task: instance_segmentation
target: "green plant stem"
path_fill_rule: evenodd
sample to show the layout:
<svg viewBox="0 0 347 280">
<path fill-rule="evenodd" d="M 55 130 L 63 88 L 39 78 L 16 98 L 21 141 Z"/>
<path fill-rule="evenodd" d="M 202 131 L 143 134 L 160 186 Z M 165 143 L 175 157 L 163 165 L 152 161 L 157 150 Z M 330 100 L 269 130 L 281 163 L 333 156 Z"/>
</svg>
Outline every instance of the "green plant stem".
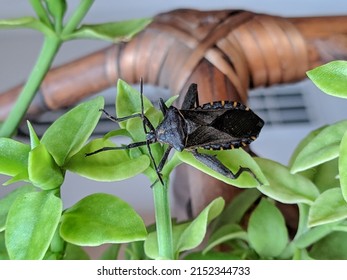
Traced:
<svg viewBox="0 0 347 280">
<path fill-rule="evenodd" d="M 63 35 L 68 35 L 74 31 L 78 26 L 87 13 L 94 2 L 94 0 L 82 0 L 79 5 L 76 9 L 73 15 L 72 15 L 64 28 L 62 32 Z"/>
<path fill-rule="evenodd" d="M 162 186 L 159 182 L 153 186 L 153 190 L 155 210 L 156 225 L 159 255 L 161 259 L 173 259 L 174 257 L 173 248 L 172 227 L 170 207 L 169 199 L 168 190 L 167 186 Z"/>
<path fill-rule="evenodd" d="M 43 79 L 51 65 L 54 58 L 61 44 L 61 42 L 59 38 L 51 36 L 45 38 L 41 52 L 35 65 L 32 70 L 27 81 L 22 90 L 16 102 L 9 115 L 3 124 L 0 131 L 0 137 L 11 137 L 21 121 L 30 105 Z"/>
</svg>

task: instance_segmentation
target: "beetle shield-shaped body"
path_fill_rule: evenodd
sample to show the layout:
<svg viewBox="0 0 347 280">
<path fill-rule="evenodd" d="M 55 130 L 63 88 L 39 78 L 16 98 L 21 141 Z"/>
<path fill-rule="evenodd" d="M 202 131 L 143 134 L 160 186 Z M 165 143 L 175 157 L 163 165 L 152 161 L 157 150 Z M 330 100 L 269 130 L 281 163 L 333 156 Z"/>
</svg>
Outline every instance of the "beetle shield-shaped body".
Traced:
<svg viewBox="0 0 347 280">
<path fill-rule="evenodd" d="M 194 150 L 198 148 L 218 150 L 221 149 L 231 149 L 246 145 L 255 140 L 264 124 L 263 120 L 247 107 L 239 102 L 218 101 L 189 109 L 178 109 L 172 106 L 162 108 L 166 105 L 161 101 L 162 110 L 164 114 L 164 119 L 155 132 L 157 141 L 168 144 L 179 151 L 185 150 Z"/>
</svg>

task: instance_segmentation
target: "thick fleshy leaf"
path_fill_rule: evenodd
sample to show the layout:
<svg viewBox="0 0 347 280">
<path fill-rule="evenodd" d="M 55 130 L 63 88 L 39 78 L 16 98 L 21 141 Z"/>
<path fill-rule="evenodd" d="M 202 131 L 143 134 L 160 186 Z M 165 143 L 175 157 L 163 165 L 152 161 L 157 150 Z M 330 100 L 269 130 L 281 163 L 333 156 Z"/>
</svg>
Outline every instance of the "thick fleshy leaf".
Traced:
<svg viewBox="0 0 347 280">
<path fill-rule="evenodd" d="M 347 200 L 347 131 L 346 131 L 342 139 L 340 146 L 340 154 L 338 162 L 338 166 L 340 182 L 341 186 L 342 194 L 346 202 Z"/>
<path fill-rule="evenodd" d="M 293 174 L 284 166 L 279 163 L 267 159 L 261 158 L 254 158 L 262 170 L 264 174 L 269 182 L 269 185 L 265 185 L 258 187 L 259 191 L 272 198 L 283 203 L 301 203 L 312 204 L 319 194 L 317 187 L 307 178 L 298 174 Z"/>
<path fill-rule="evenodd" d="M 246 152 L 242 149 L 233 149 L 235 150 L 213 151 L 205 151 L 201 150 L 200 153 L 206 153 L 211 155 L 215 155 L 218 160 L 226 167 L 231 170 L 235 174 L 239 170 L 240 166 L 250 168 L 255 175 L 262 184 L 268 184 L 267 180 L 259 167 L 252 157 Z M 236 186 L 242 188 L 250 188 L 259 186 L 259 182 L 249 172 L 245 172 L 240 175 L 237 179 L 233 179 L 226 177 L 219 173 L 213 170 L 209 167 L 196 159 L 193 154 L 189 152 L 184 151 L 179 153 L 178 152 L 178 157 L 184 162 L 202 171 L 207 174 L 224 182 L 228 184 Z"/>
<path fill-rule="evenodd" d="M 89 260 L 90 258 L 86 252 L 79 246 L 77 246 L 73 244 L 67 243 L 64 256 L 63 257 L 64 260 Z"/>
<path fill-rule="evenodd" d="M 205 236 L 208 224 L 222 212 L 224 205 L 224 200 L 221 198 L 217 198 L 210 203 L 193 221 L 173 226 L 173 239 L 174 253 L 177 257 L 180 252 L 192 249 L 198 246 L 203 240 Z M 153 259 L 157 259 L 160 257 L 158 249 L 157 234 L 156 232 L 151 232 L 148 236 L 145 242 L 145 251 L 147 256 Z"/>
<path fill-rule="evenodd" d="M 337 187 L 340 187 L 340 183 L 338 165 L 338 158 L 336 158 L 332 160 L 319 165 L 309 169 L 311 172 L 311 176 L 310 180 L 315 184 L 321 193 L 329 189 Z"/>
<path fill-rule="evenodd" d="M 13 176 L 24 172 L 27 170 L 29 151 L 30 153 L 30 146 L 8 138 L 0 138 L 0 173 L 3 174 Z"/>
<path fill-rule="evenodd" d="M 240 225 L 234 224 L 228 224 L 221 227 L 215 232 L 211 235 L 208 241 L 208 243 L 206 247 L 203 251 L 203 253 L 205 253 L 209 251 L 216 246 L 224 243 L 227 241 L 234 239 L 241 239 L 247 241 L 248 241 L 248 237 L 247 232 L 244 231 Z"/>
<path fill-rule="evenodd" d="M 128 20 L 120 22 L 112 22 L 99 24 L 89 25 L 84 25 L 73 33 L 68 36 L 69 39 L 78 39 L 82 38 L 91 39 L 99 39 L 113 42 L 117 42 L 126 40 L 130 40 L 130 39 L 144 28 L 151 22 L 152 19 L 144 18 L 142 19 L 138 19 Z"/>
<path fill-rule="evenodd" d="M 132 116 L 130 115 L 141 113 L 141 97 L 140 93 L 125 82 L 121 80 L 118 80 L 117 87 L 117 94 L 116 103 L 117 113 L 117 117 L 121 117 Z M 145 141 L 146 137 L 143 126 L 143 121 L 140 117 L 136 117 L 127 120 L 120 123 L 120 127 L 125 128 L 130 134 L 134 142 Z M 148 119 L 154 128 L 156 127 L 163 118 L 161 111 L 157 110 L 149 100 L 143 95 L 144 108 L 145 114 Z M 159 163 L 163 155 L 163 151 L 162 146 L 158 143 L 151 145 L 151 149 L 155 162 Z M 143 154 L 148 155 L 148 150 L 146 146 L 142 146 L 140 150 Z M 131 151 L 130 154 L 132 158 L 137 157 L 137 152 Z M 150 129 L 147 127 L 148 131 Z M 135 153 L 136 155 L 132 155 Z"/>
<path fill-rule="evenodd" d="M 93 140 L 84 147 L 68 161 L 64 168 L 87 178 L 100 181 L 114 181 L 123 180 L 138 175 L 148 168 L 150 161 L 147 155 L 142 155 L 134 159 L 130 158 L 127 151 L 123 150 L 106 151 L 86 157 L 85 154 L 89 153 L 104 147 L 114 147 L 115 145 L 108 139 L 101 138 Z"/>
<path fill-rule="evenodd" d="M 346 243 L 347 236 L 347 232 L 333 232 L 327 236 L 315 244 L 314 244 L 312 248 L 309 252 L 309 255 L 315 259 L 324 260 L 347 260 L 347 241 Z"/>
<path fill-rule="evenodd" d="M 54 18 L 56 23 L 59 22 L 61 23 L 67 8 L 67 4 L 65 0 L 45 0 L 49 12 L 53 17 Z"/>
<path fill-rule="evenodd" d="M 132 119 L 127 122 L 127 124 L 126 128 L 132 136 L 135 142 L 145 141 L 146 137 L 144 133 L 143 127 L 142 120 L 138 118 L 134 119 Z M 161 159 L 163 155 L 163 151 L 162 147 L 159 143 L 155 143 L 150 146 L 154 160 L 158 163 Z M 149 155 L 149 151 L 146 145 L 139 148 L 142 153 L 142 154 Z M 134 154 L 132 150 L 130 154 L 130 155 L 133 159 L 134 158 Z M 150 116 L 150 120 L 153 125 L 156 125 L 152 122 L 153 120 L 154 119 Z M 147 111 L 149 111 L 153 108 L 151 108 Z"/>
<path fill-rule="evenodd" d="M 301 151 L 297 156 L 291 168 L 291 172 L 296 173 L 310 168 L 338 157 L 341 140 L 344 134 L 347 130 L 347 121 L 340 121 L 325 128 L 320 131 Z"/>
<path fill-rule="evenodd" d="M 309 218 L 308 222 L 309 226 L 315 226 L 319 225 L 333 222 L 341 220 L 347 218 L 347 203 L 344 199 L 341 192 L 341 188 L 333 188 L 335 189 L 330 189 L 321 194 L 311 206 L 309 213 Z"/>
<path fill-rule="evenodd" d="M 260 256 L 265 257 L 275 257 L 281 254 L 284 249 L 285 249 L 288 242 L 288 234 L 284 218 L 281 213 L 274 204 L 270 203 L 267 199 L 262 199 L 260 203 L 251 215 L 248 226 L 248 233 L 249 241 L 251 245 Z"/>
<path fill-rule="evenodd" d="M 33 186 L 29 185 L 21 187 L 20 187 L 14 190 L 8 194 L 4 197 L 0 199 L 0 232 L 4 230 L 5 230 L 6 221 L 8 213 L 14 201 L 20 196 L 26 193 L 32 192 L 36 189 Z"/>
<path fill-rule="evenodd" d="M 345 98 L 347 98 L 347 61 L 333 61 L 318 67 L 314 69 L 307 72 L 308 77 L 314 82 L 316 86 L 326 93 L 330 95 Z"/>
<path fill-rule="evenodd" d="M 16 18 L 8 19 L 1 19 L 0 22 L 0 29 L 8 29 L 27 28 L 34 29 L 46 34 L 46 35 L 50 35 L 54 34 L 52 30 L 50 30 L 44 23 L 33 17 L 27 16 L 25 17 Z"/>
<path fill-rule="evenodd" d="M 3 183 L 3 186 L 5 186 L 18 182 L 22 181 L 27 182 L 29 182 L 28 170 L 24 170 L 23 172 L 16 175 L 7 181 Z"/>
<path fill-rule="evenodd" d="M 5 244 L 5 234 L 4 232 L 0 232 L 0 261 L 3 260 L 9 260 L 9 258 Z"/>
<path fill-rule="evenodd" d="M 184 257 L 184 260 L 241 260 L 241 256 L 240 255 L 227 252 L 211 251 L 210 251 L 206 253 L 198 252 L 194 252 L 189 254 Z"/>
<path fill-rule="evenodd" d="M 166 102 L 165 100 L 165 105 L 168 107 L 170 107 L 176 100 L 179 96 L 180 95 L 173 95 L 175 96 L 171 96 Z"/>
<path fill-rule="evenodd" d="M 296 147 L 290 158 L 289 163 L 289 167 L 293 167 L 292 166 L 296 159 L 299 153 L 315 138 L 321 131 L 327 127 L 329 127 L 326 125 L 321 127 L 320 127 L 310 132 L 307 136 L 302 139 Z"/>
<path fill-rule="evenodd" d="M 139 92 L 124 81 L 119 78 L 117 85 L 117 91 L 116 104 L 117 116 L 118 118 L 123 117 L 129 116 L 141 112 L 141 96 Z M 143 95 L 144 109 L 145 113 L 149 108 L 153 107 L 153 104 L 149 101 L 150 100 Z M 125 128 L 128 121 L 124 121 L 120 123 L 120 128 Z"/>
<path fill-rule="evenodd" d="M 62 201 L 50 192 L 32 192 L 23 195 L 17 198 L 12 205 L 8 214 L 5 233 L 7 250 L 11 259 L 42 259 L 44 256 L 49 246 L 61 217 L 62 205 Z"/>
<path fill-rule="evenodd" d="M 28 170 L 29 178 L 32 184 L 44 190 L 49 190 L 57 188 L 61 186 L 64 180 L 64 176 L 61 169 L 58 167 L 53 158 L 49 153 L 43 144 L 40 144 L 29 153 Z"/>
<path fill-rule="evenodd" d="M 100 95 L 99 97 L 92 99 L 77 106 L 56 120 L 46 131 L 41 139 L 41 143 L 44 144 L 49 152 L 53 157 L 58 165 L 62 166 L 66 161 L 69 158 L 79 151 L 92 133 L 99 120 L 101 113 L 99 109 L 104 107 L 104 99 Z"/>
<path fill-rule="evenodd" d="M 302 248 L 300 249 L 306 248 L 317 242 L 319 240 L 331 233 L 334 229 L 337 223 L 330 223 L 328 224 L 321 225 L 308 229 L 306 232 L 295 238 L 294 243 L 297 248 Z"/>
<path fill-rule="evenodd" d="M 119 198 L 109 194 L 98 193 L 87 196 L 73 206 L 63 213 L 60 231 L 61 236 L 67 241 L 73 244 L 83 246 L 95 246 L 107 243 L 123 243 L 136 241 L 145 239 L 147 235 L 146 229 L 142 219 L 131 206 Z"/>
<path fill-rule="evenodd" d="M 33 149 L 39 145 L 40 143 L 40 141 L 34 129 L 29 121 L 27 121 L 27 125 L 29 130 L 30 139 L 30 143 L 31 149 Z"/>
<path fill-rule="evenodd" d="M 214 221 L 213 226 L 213 230 L 227 224 L 239 223 L 248 209 L 253 206 L 255 202 L 262 194 L 256 189 L 247 189 L 242 192 L 232 199 L 232 201 L 227 205 L 225 209 L 219 217 Z"/>
<path fill-rule="evenodd" d="M 217 198 L 210 203 L 189 225 L 182 233 L 177 241 L 176 246 L 176 252 L 180 252 L 192 249 L 199 245 L 203 240 L 205 236 L 208 224 L 221 213 L 224 207 L 225 203 L 222 198 Z"/>
<path fill-rule="evenodd" d="M 117 260 L 119 252 L 121 248 L 121 244 L 111 244 L 102 254 L 100 258 L 102 260 Z M 138 242 L 134 242 L 133 242 L 129 244 L 133 244 Z M 141 241 L 137 241 L 139 242 Z"/>
</svg>

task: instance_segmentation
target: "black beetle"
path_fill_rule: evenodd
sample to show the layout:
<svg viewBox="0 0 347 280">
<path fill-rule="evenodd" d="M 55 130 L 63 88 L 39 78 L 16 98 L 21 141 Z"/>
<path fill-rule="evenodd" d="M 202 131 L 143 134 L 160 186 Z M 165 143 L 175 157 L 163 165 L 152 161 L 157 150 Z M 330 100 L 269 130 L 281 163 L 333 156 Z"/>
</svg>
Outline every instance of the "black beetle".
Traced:
<svg viewBox="0 0 347 280">
<path fill-rule="evenodd" d="M 119 122 L 133 118 L 140 117 L 143 121 L 144 130 L 146 134 L 146 140 L 134 143 L 121 147 L 105 147 L 85 155 L 89 156 L 104 151 L 111 150 L 128 149 L 137 147 L 147 145 L 151 159 L 158 175 L 160 182 L 164 184 L 160 173 L 165 163 L 172 148 L 178 151 L 190 151 L 198 160 L 217 172 L 232 179 L 236 179 L 244 172 L 248 172 L 261 184 L 253 172 L 249 168 L 240 166 L 235 174 L 227 168 L 214 156 L 197 152 L 199 148 L 213 150 L 231 149 L 246 146 L 257 138 L 265 122 L 248 107 L 238 102 L 232 101 L 218 101 L 204 104 L 200 106 L 198 97 L 197 84 L 191 84 L 184 99 L 181 110 L 173 106 L 167 107 L 162 99 L 158 102 L 164 117 L 163 121 L 155 129 L 144 113 L 142 82 L 141 80 L 141 113 L 134 114 L 126 117 L 116 118 L 108 114 L 105 110 L 101 109 L 109 119 L 115 122 Z M 150 144 L 158 142 L 169 145 L 158 165 L 155 162 L 150 148 Z"/>
</svg>

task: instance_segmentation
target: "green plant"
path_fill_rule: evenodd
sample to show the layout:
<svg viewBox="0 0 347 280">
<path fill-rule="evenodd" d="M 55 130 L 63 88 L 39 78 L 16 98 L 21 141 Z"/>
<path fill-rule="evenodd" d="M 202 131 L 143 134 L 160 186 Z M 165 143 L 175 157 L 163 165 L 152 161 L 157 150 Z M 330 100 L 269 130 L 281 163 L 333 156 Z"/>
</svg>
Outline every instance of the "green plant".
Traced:
<svg viewBox="0 0 347 280">
<path fill-rule="evenodd" d="M 20 122 L 23 118 L 39 86 L 51 65 L 62 43 L 69 40 L 78 39 L 101 39 L 115 42 L 130 38 L 150 22 L 150 19 L 141 19 L 90 25 L 81 25 L 82 20 L 88 12 L 94 1 L 95 0 L 81 0 L 79 5 L 66 22 L 63 21 L 67 10 L 67 0 L 29 0 L 38 18 L 28 16 L 19 18 L 0 20 L 0 29 L 27 28 L 33 29 L 41 32 L 44 36 L 44 40 L 41 52 L 30 75 L 6 121 L 0 127 L 0 137 L 9 137 L 13 135 Z"/>
<path fill-rule="evenodd" d="M 141 119 L 131 119 L 120 123 L 120 129 L 107 133 L 104 137 L 86 142 L 97 124 L 104 99 L 98 97 L 76 107 L 54 122 L 47 130 L 41 139 L 37 137 L 33 127 L 28 123 L 30 134 L 30 146 L 8 138 L 0 138 L 0 172 L 13 177 L 5 184 L 22 181 L 24 185 L 0 200 L 0 257 L 16 259 L 83 259 L 87 257 L 80 246 L 93 246 L 105 243 L 114 243 L 104 254 L 102 258 L 113 259 L 117 257 L 120 243 L 129 243 L 126 249 L 126 257 L 130 259 L 175 259 L 179 258 L 232 259 L 297 259 L 320 258 L 347 258 L 344 242 L 346 231 L 347 206 L 346 201 L 346 140 L 347 122 L 343 121 L 314 130 L 298 145 L 288 167 L 267 159 L 251 157 L 241 149 L 214 152 L 220 161 L 232 170 L 237 169 L 239 165 L 248 166 L 264 184 L 260 187 L 252 176 L 244 174 L 236 180 L 225 178 L 198 162 L 188 152 L 175 152 L 162 171 L 165 187 L 158 183 L 152 187 L 156 214 L 156 225 L 146 228 L 141 218 L 130 205 L 112 195 L 97 193 L 84 198 L 68 209 L 63 210 L 59 192 L 67 170 L 97 181 L 114 181 L 126 179 L 143 172 L 153 184 L 158 179 L 145 147 L 100 153 L 86 158 L 85 154 L 102 147 L 116 145 L 109 139 L 120 136 L 127 137 L 132 141 L 139 141 L 145 138 Z M 225 202 L 219 197 L 211 202 L 194 220 L 178 223 L 171 217 L 168 193 L 169 177 L 172 170 L 184 161 L 212 176 L 239 187 L 248 188 L 223 210 Z M 141 111 L 139 93 L 124 82 L 118 81 L 116 105 L 118 118 Z M 275 201 L 299 206 L 299 223 L 294 238 L 289 237 L 284 216 L 276 206 Z M 145 98 L 145 113 L 155 127 L 164 116 Z M 203 242 L 208 226 L 213 220 L 211 234 L 205 247 L 200 252 L 188 253 Z M 165 147 L 156 142 L 151 149 L 157 162 L 161 159 Z M 311 77 L 320 76 L 325 67 L 308 72 Z M 174 101 L 174 97 L 165 102 L 169 105 Z M 338 69 L 347 69 L 344 62 Z M 345 77 L 337 82 L 345 83 Z M 226 250 L 215 250 L 221 246 Z M 325 81 L 324 85 L 329 87 L 329 83 Z"/>
<path fill-rule="evenodd" d="M 144 240 L 145 257 L 170 259 L 179 257 L 181 252 L 194 248 L 199 245 L 204 238 L 207 226 L 222 210 L 225 201 L 216 198 L 195 220 L 172 226 L 171 221 L 168 186 L 169 176 L 174 167 L 183 162 L 187 162 L 216 177 L 222 177 L 198 162 L 186 152 L 176 153 L 168 162 L 162 172 L 165 186 L 157 182 L 157 175 L 149 159 L 147 148 L 143 147 L 129 150 L 120 150 L 102 153 L 86 158 L 85 154 L 102 147 L 114 145 L 110 137 L 125 136 L 136 142 L 145 138 L 141 119 L 132 119 L 120 123 L 120 129 L 108 133 L 102 138 L 95 139 L 85 144 L 97 123 L 101 113 L 99 109 L 103 107 L 103 100 L 100 96 L 76 107 L 58 119 L 47 130 L 39 140 L 29 122 L 31 144 L 27 145 L 8 138 L 0 138 L 1 161 L 0 172 L 13 177 L 4 185 L 18 181 L 24 181 L 29 184 L 18 189 L 1 200 L 0 205 L 1 229 L 5 231 L 5 247 L 10 257 L 15 259 L 38 258 L 60 258 L 66 255 L 65 250 L 73 245 L 75 250 L 80 250 L 76 245 L 84 245 L 93 246 L 105 243 L 120 243 Z M 95 194 L 85 198 L 70 208 L 62 211 L 60 196 L 60 189 L 67 170 L 97 181 L 114 181 L 127 179 L 140 173 L 146 174 L 152 183 L 156 214 L 156 230 L 148 234 L 140 217 L 131 207 L 118 198 L 104 194 Z M 116 104 L 118 117 L 135 113 L 140 111 L 140 94 L 124 82 L 119 80 Z M 228 167 L 237 169 L 239 164 L 250 166 L 262 182 L 267 182 L 256 164 L 248 154 L 241 150 L 236 150 L 218 154 L 218 158 Z M 146 97 L 144 101 L 146 116 L 156 126 L 163 118 L 161 112 L 154 107 Z M 256 187 L 259 183 L 250 175 L 245 174 L 236 180 L 222 178 L 227 182 L 236 184 L 242 187 Z M 151 148 L 157 162 L 162 156 L 165 148 L 157 143 Z M 230 153 L 239 158 L 238 165 L 230 160 Z M 127 251 L 130 256 L 134 255 L 132 244 Z M 174 101 L 174 97 L 166 102 L 168 106 Z M 42 211 L 49 212 L 49 216 L 41 215 Z M 52 243 L 59 243 L 52 250 Z M 41 242 L 41 246 L 33 245 Z M 128 221 L 122 226 L 124 220 Z"/>
</svg>

